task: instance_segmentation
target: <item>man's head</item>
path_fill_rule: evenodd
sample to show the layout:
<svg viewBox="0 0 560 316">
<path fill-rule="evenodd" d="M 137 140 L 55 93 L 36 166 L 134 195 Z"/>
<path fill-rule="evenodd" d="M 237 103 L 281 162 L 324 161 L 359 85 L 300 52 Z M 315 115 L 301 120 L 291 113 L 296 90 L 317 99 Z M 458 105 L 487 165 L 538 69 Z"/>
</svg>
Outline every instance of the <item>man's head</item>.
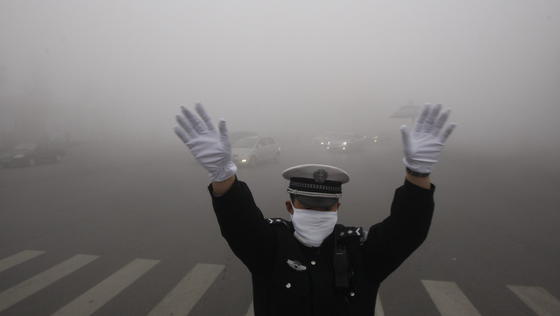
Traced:
<svg viewBox="0 0 560 316">
<path fill-rule="evenodd" d="M 336 211 L 340 206 L 339 199 L 342 193 L 341 188 L 342 184 L 349 181 L 349 175 L 343 170 L 334 166 L 315 164 L 308 164 L 291 167 L 285 170 L 281 175 L 290 182 L 287 190 L 290 195 L 290 201 L 286 201 L 286 208 L 289 213 L 293 214 L 294 208 L 321 211 Z"/>
<path fill-rule="evenodd" d="M 329 236 L 333 232 L 337 222 L 338 215 L 337 211 L 340 205 L 339 200 L 342 194 L 341 185 L 349 181 L 349 176 L 345 171 L 339 168 L 327 165 L 313 164 L 301 165 L 286 169 L 281 175 L 290 182 L 287 190 L 290 195 L 290 201 L 286 201 L 286 207 L 291 216 L 294 230 L 294 236 L 304 245 L 310 247 L 319 247 L 328 235 Z"/>
</svg>

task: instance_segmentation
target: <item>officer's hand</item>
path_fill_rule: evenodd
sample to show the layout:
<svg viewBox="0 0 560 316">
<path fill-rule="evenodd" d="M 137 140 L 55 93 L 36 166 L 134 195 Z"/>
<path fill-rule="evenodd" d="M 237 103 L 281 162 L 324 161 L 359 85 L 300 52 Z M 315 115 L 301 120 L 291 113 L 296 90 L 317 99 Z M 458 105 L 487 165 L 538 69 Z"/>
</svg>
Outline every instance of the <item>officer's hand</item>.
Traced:
<svg viewBox="0 0 560 316">
<path fill-rule="evenodd" d="M 404 155 L 403 162 L 411 170 L 421 173 L 430 173 L 440 154 L 447 139 L 456 126 L 455 122 L 444 126 L 450 114 L 450 109 L 440 114 L 441 108 L 439 104 L 434 106 L 427 104 L 423 109 L 416 122 L 414 129 L 411 131 L 404 125 L 400 126 L 404 148 Z"/>
<path fill-rule="evenodd" d="M 181 107 L 182 115 L 177 115 L 176 119 L 180 127 L 175 127 L 175 132 L 190 150 L 195 158 L 209 173 L 210 181 L 215 182 L 223 181 L 236 174 L 237 168 L 231 158 L 231 148 L 227 132 L 226 123 L 223 119 L 219 121 L 218 131 L 216 130 L 204 108 L 199 102 L 195 108 L 201 119 L 196 116 L 186 108 Z"/>
</svg>

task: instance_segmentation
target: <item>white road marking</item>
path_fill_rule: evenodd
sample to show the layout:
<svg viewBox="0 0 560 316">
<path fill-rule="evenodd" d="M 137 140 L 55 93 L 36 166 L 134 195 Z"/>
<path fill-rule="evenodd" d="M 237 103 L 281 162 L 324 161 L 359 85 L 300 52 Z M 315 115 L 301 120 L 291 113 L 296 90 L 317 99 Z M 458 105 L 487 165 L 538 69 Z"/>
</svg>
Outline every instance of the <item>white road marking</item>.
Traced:
<svg viewBox="0 0 560 316">
<path fill-rule="evenodd" d="M 384 312 L 379 295 L 379 293 L 376 298 L 375 315 L 376 316 L 384 316 Z"/>
<path fill-rule="evenodd" d="M 426 280 L 422 280 L 422 282 L 438 310 L 442 316 L 480 316 L 480 314 L 460 289 L 455 282 L 440 281 Z"/>
<path fill-rule="evenodd" d="M 83 255 L 76 255 L 59 264 L 54 266 L 47 270 L 38 274 L 33 277 L 18 284 L 11 288 L 6 290 L 0 294 L 0 312 L 3 311 L 22 300 L 48 286 L 58 280 L 74 272 L 97 258 L 97 256 L 91 255 Z"/>
<path fill-rule="evenodd" d="M 140 259 L 136 259 L 131 262 L 77 298 L 53 314 L 53 316 L 85 316 L 93 314 L 97 310 L 152 268 L 160 261 L 158 260 Z"/>
<path fill-rule="evenodd" d="M 176 316 L 183 315 L 187 315 L 215 280 L 225 267 L 223 265 L 207 264 L 197 264 L 162 300 L 147 316 L 157 316 L 172 315 Z"/>
<path fill-rule="evenodd" d="M 515 294 L 532 310 L 539 316 L 556 316 L 560 315 L 560 301 L 542 287 L 534 287 L 522 286 L 506 285 Z"/>
<path fill-rule="evenodd" d="M 4 271 L 12 267 L 29 260 L 38 256 L 44 253 L 44 251 L 29 250 L 25 250 L 5 258 L 1 260 L 0 261 L 0 272 Z"/>
<path fill-rule="evenodd" d="M 158 260 L 136 259 L 131 262 L 96 285 L 53 314 L 53 316 L 87 316 L 92 314 L 112 299 L 160 262 Z M 188 315 L 192 309 L 224 269 L 224 265 L 206 264 L 197 264 L 162 300 L 159 304 L 152 309 L 148 316 L 171 316 Z M 0 312 L 5 310 L 95 260 L 99 256 L 79 254 L 72 257 L 6 290 L 0 294 Z M 478 311 L 460 289 L 455 282 L 427 280 L 421 280 L 439 312 L 443 316 L 481 316 Z M 527 286 L 507 285 L 508 288 L 538 316 L 553 316 L 560 315 L 560 301 L 544 288 L 535 286 Z M 0 260 L 0 273 L 45 253 L 37 250 L 25 250 Z M 376 298 L 375 316 L 385 316 L 379 293 Z M 254 316 L 254 307 L 251 301 L 245 316 Z"/>
<path fill-rule="evenodd" d="M 248 310 L 246 314 L 246 316 L 254 316 L 254 313 L 253 302 L 251 302 Z"/>
</svg>

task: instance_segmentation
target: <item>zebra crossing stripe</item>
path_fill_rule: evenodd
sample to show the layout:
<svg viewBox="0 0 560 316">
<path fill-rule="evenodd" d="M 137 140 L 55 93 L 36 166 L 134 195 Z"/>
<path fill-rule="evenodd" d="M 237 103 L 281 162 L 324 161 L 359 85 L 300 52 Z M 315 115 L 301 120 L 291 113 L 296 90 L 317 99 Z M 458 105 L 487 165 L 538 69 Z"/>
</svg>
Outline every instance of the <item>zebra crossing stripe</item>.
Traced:
<svg viewBox="0 0 560 316">
<path fill-rule="evenodd" d="M 376 316 L 384 316 L 384 312 L 379 295 L 379 293 L 376 298 L 375 315 Z"/>
<path fill-rule="evenodd" d="M 534 312 L 539 316 L 555 316 L 560 315 L 560 301 L 542 287 L 535 287 L 521 286 L 507 285 L 508 288 Z"/>
<path fill-rule="evenodd" d="M 18 284 L 13 287 L 6 290 L 0 294 L 0 312 L 1 312 L 29 296 L 35 293 L 86 265 L 97 258 L 97 256 L 91 255 L 86 255 L 78 254 L 63 262 L 56 265 L 45 271 L 38 274 L 33 277 Z"/>
<path fill-rule="evenodd" d="M 135 259 L 125 266 L 68 304 L 53 314 L 53 316 L 85 316 L 93 314 L 97 310 L 152 268 L 159 262 L 159 260 L 139 259 Z"/>
<path fill-rule="evenodd" d="M 29 260 L 38 256 L 44 253 L 44 251 L 29 250 L 25 250 L 18 253 L 0 260 L 0 272 L 4 271 L 12 267 Z"/>
<path fill-rule="evenodd" d="M 423 284 L 430 296 L 436 307 L 442 316 L 480 316 L 480 314 L 460 289 L 455 282 L 425 280 L 421 280 Z"/>
<path fill-rule="evenodd" d="M 246 316 L 254 316 L 254 311 L 253 302 L 251 302 L 249 306 L 249 308 L 246 314 Z"/>
<path fill-rule="evenodd" d="M 207 264 L 197 264 L 162 300 L 147 316 L 175 315 L 173 316 L 187 315 L 215 280 L 225 267 L 223 265 Z"/>
</svg>

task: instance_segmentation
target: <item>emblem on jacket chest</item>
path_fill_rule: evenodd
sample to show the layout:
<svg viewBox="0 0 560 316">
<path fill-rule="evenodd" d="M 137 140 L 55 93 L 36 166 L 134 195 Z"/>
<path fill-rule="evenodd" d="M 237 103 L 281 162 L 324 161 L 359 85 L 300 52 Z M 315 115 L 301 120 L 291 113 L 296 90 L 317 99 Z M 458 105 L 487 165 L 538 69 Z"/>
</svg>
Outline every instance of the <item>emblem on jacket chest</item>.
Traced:
<svg viewBox="0 0 560 316">
<path fill-rule="evenodd" d="M 300 261 L 288 259 L 286 262 L 291 268 L 297 271 L 304 271 L 308 268 L 307 267 L 299 262 Z"/>
</svg>

